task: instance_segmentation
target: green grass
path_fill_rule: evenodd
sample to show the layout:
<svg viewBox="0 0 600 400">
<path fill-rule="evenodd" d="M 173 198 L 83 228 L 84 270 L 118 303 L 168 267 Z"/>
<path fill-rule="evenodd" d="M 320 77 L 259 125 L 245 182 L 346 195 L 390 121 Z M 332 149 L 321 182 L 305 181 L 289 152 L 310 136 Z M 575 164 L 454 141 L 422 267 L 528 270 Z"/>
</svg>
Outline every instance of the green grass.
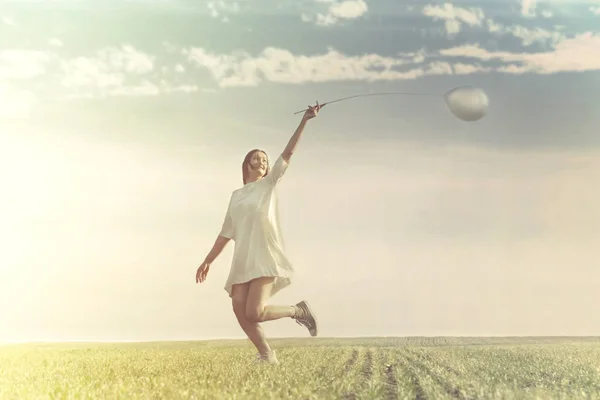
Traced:
<svg viewBox="0 0 600 400">
<path fill-rule="evenodd" d="M 31 344 L 0 347 L 0 399 L 291 399 L 600 399 L 600 338 L 371 338 L 341 339 L 319 338 L 270 340 L 281 362 L 280 366 L 257 366 L 253 364 L 255 351 L 247 341 L 217 341 L 121 344 Z"/>
</svg>

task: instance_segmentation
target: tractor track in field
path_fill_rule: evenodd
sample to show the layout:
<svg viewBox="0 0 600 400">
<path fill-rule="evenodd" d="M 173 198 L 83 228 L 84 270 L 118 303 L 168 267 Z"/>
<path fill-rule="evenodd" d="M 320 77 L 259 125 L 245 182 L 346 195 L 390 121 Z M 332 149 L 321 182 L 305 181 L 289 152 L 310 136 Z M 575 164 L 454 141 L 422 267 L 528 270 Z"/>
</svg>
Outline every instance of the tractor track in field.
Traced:
<svg viewBox="0 0 600 400">
<path fill-rule="evenodd" d="M 407 360 L 413 365 L 431 377 L 439 386 L 443 388 L 445 392 L 453 398 L 461 400 L 476 400 L 466 396 L 461 392 L 460 387 L 451 384 L 443 379 L 428 366 L 422 362 L 422 356 L 408 349 L 407 348 L 406 354 Z"/>
<path fill-rule="evenodd" d="M 385 365 L 385 375 L 387 386 L 386 391 L 386 395 L 385 400 L 394 400 L 398 398 L 397 393 L 398 382 L 395 376 L 395 371 L 397 367 L 394 363 L 389 363 Z"/>
<path fill-rule="evenodd" d="M 364 361 L 362 366 L 361 373 L 364 379 L 364 382 L 372 378 L 374 366 L 373 363 L 373 351 L 372 349 L 368 349 L 365 355 Z"/>
<path fill-rule="evenodd" d="M 358 359 L 358 353 L 359 353 L 358 349 L 353 349 L 350 357 L 346 363 L 344 367 L 344 374 L 350 373 L 349 372 L 357 361 Z"/>
<path fill-rule="evenodd" d="M 406 349 L 407 352 L 412 355 L 420 359 L 425 359 L 428 361 L 433 361 L 430 355 L 428 354 L 419 354 L 413 350 L 411 349 Z M 452 367 L 448 365 L 443 365 L 442 363 L 440 366 L 444 368 L 448 372 L 453 374 L 456 376 L 460 376 L 460 375 L 459 371 Z"/>
<path fill-rule="evenodd" d="M 354 348 L 356 349 L 353 349 L 350 357 L 346 363 L 344 367 L 344 375 L 348 375 L 354 366 L 358 361 L 359 353 L 359 349 Z M 341 399 L 346 400 L 355 400 L 357 395 L 353 392 L 348 392 L 350 393 L 345 393 L 341 398 Z"/>
<path fill-rule="evenodd" d="M 362 364 L 360 367 L 360 375 L 361 379 L 358 387 L 359 388 L 372 378 L 373 374 L 374 367 L 373 356 L 373 349 L 368 348 L 362 360 Z M 359 361 L 358 358 L 358 350 L 354 350 L 352 355 L 346 366 L 346 372 Z M 343 399 L 346 400 L 356 400 L 357 398 L 355 391 L 358 388 L 354 388 L 354 390 L 348 393 L 344 394 Z"/>
<path fill-rule="evenodd" d="M 415 390 L 415 400 L 428 400 L 424 390 L 421 384 L 418 374 L 416 374 L 414 370 L 411 366 L 408 361 L 409 361 L 406 357 L 398 358 L 398 366 L 404 369 L 408 373 L 408 377 Z"/>
</svg>

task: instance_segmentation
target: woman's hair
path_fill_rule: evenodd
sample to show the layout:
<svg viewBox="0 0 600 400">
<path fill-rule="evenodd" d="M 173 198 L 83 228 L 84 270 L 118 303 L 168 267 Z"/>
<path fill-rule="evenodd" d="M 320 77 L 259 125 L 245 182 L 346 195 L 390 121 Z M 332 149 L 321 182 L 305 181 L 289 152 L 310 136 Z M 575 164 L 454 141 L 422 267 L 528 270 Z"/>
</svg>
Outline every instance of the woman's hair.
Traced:
<svg viewBox="0 0 600 400">
<path fill-rule="evenodd" d="M 249 152 L 246 155 L 242 164 L 242 168 L 243 184 L 245 185 L 247 182 L 248 176 L 248 172 L 247 167 L 250 163 L 250 161 L 255 152 L 261 152 L 266 155 L 267 162 L 266 171 L 263 177 L 267 176 L 269 174 L 270 170 L 269 162 L 267 153 L 265 151 L 258 149 L 254 149 Z"/>
</svg>

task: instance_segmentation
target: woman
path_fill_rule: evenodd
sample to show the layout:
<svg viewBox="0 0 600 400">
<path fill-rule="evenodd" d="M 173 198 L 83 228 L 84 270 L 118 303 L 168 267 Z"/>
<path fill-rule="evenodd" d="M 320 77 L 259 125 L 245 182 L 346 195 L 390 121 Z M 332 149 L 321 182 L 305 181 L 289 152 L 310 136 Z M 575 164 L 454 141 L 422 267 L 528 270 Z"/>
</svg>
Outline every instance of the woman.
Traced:
<svg viewBox="0 0 600 400">
<path fill-rule="evenodd" d="M 233 191 L 221 231 L 209 253 L 198 269 L 196 275 L 196 282 L 201 283 L 205 280 L 211 265 L 229 241 L 234 239 L 235 247 L 230 272 L 225 288 L 232 300 L 233 311 L 241 327 L 258 350 L 257 361 L 272 364 L 279 364 L 275 352 L 271 349 L 265 338 L 264 333 L 259 323 L 284 318 L 291 318 L 308 329 L 311 336 L 317 336 L 317 321 L 307 302 L 303 301 L 291 306 L 266 305 L 269 298 L 290 284 L 294 269 L 284 253 L 278 219 L 276 186 L 286 170 L 307 122 L 317 116 L 321 106 L 317 103 L 315 107 L 309 106 L 296 130 L 283 152 L 270 170 L 267 155 L 263 151 L 256 149 L 249 152 L 242 163 L 243 187 Z"/>
</svg>

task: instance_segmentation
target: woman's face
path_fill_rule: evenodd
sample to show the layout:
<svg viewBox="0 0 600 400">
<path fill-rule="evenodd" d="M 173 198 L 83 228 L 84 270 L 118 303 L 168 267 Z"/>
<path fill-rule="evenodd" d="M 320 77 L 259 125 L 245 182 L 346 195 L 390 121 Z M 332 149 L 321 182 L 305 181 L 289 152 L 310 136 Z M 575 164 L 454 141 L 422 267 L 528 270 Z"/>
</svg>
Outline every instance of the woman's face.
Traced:
<svg viewBox="0 0 600 400">
<path fill-rule="evenodd" d="M 260 176 L 264 176 L 267 169 L 268 163 L 267 157 L 265 153 L 258 151 L 251 156 L 249 164 L 249 169 L 260 172 Z"/>
</svg>

